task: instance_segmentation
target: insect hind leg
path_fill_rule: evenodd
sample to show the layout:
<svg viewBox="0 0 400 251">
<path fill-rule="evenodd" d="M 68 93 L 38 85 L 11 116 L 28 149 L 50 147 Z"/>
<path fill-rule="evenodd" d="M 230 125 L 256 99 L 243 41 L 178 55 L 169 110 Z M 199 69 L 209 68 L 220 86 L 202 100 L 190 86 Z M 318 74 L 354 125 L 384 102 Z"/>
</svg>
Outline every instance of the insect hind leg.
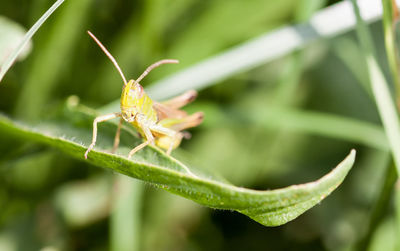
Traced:
<svg viewBox="0 0 400 251">
<path fill-rule="evenodd" d="M 176 131 L 165 127 L 161 125 L 157 124 L 158 125 L 153 125 L 150 129 L 155 132 L 161 134 L 165 135 L 171 138 L 172 139 L 169 146 L 167 151 L 167 155 L 170 155 L 173 149 L 175 142 L 178 138 L 180 135 L 180 133 Z"/>
<path fill-rule="evenodd" d="M 197 91 L 193 90 L 190 90 L 178 96 L 168 100 L 163 101 L 162 104 L 166 105 L 173 109 L 178 109 L 188 104 L 189 103 L 193 102 L 196 98 L 198 94 Z"/>
</svg>

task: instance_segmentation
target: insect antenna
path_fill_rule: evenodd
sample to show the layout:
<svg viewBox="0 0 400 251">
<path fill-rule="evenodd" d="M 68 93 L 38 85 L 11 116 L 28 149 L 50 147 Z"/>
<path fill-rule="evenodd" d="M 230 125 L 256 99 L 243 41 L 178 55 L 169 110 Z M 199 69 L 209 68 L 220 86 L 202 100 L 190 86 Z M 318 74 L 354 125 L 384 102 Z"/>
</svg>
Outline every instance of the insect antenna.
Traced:
<svg viewBox="0 0 400 251">
<path fill-rule="evenodd" d="M 149 66 L 139 77 L 136 81 L 138 83 L 152 70 L 157 67 L 164 64 L 175 64 L 179 63 L 179 61 L 174 59 L 164 59 L 159 61 L 158 61 Z"/>
<path fill-rule="evenodd" d="M 124 82 L 124 85 L 127 85 L 127 82 L 125 77 L 121 69 L 115 59 L 111 54 L 99 40 L 89 31 L 87 31 L 88 33 L 92 38 L 98 45 L 112 62 L 113 63 L 115 67 L 118 71 Z"/>
</svg>

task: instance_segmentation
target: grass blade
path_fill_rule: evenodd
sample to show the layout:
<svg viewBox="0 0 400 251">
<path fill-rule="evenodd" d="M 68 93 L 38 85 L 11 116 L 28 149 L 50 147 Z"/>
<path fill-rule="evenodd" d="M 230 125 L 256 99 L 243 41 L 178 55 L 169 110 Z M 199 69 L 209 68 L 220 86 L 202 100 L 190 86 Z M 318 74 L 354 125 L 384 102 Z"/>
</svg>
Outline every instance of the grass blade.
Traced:
<svg viewBox="0 0 400 251">
<path fill-rule="evenodd" d="M 385 43 L 386 53 L 391 73 L 393 79 L 396 92 L 396 99 L 399 106 L 400 91 L 400 87 L 399 68 L 400 64 L 398 56 L 398 50 L 396 46 L 395 31 L 395 23 L 398 18 L 398 11 L 395 5 L 395 1 L 391 0 L 382 0 L 383 10 L 383 25 L 384 29 Z"/>
<path fill-rule="evenodd" d="M 57 0 L 29 30 L 19 45 L 14 51 L 15 52 L 11 53 L 0 68 L 0 83 L 6 73 L 29 42 L 32 37 L 47 19 L 64 1 L 65 0 Z"/>
<path fill-rule="evenodd" d="M 264 125 L 265 127 L 279 130 L 283 128 L 287 130 L 305 133 L 349 141 L 349 142 L 360 143 L 367 146 L 386 151 L 388 148 L 388 142 L 382 128 L 373 124 L 353 119 L 335 115 L 317 112 L 303 111 L 295 109 L 281 108 L 270 108 L 266 112 L 259 108 L 259 112 L 247 117 L 251 122 Z"/>
<path fill-rule="evenodd" d="M 77 44 L 79 38 L 83 36 L 84 24 L 88 17 L 87 13 L 91 7 L 92 0 L 69 1 L 57 16 L 49 30 L 48 35 L 43 43 L 37 46 L 40 50 L 40 54 L 35 55 L 32 61 L 32 65 L 29 69 L 28 76 L 18 98 L 14 109 L 16 116 L 28 120 L 33 120 L 38 119 L 43 112 L 43 108 L 51 97 L 52 92 L 59 81 L 62 71 L 71 59 L 72 53 Z"/>
<path fill-rule="evenodd" d="M 368 68 L 368 72 L 373 94 L 376 102 L 391 149 L 394 159 L 397 171 L 397 173 L 400 173 L 400 128 L 397 111 L 391 95 L 385 78 L 377 62 L 375 57 L 373 43 L 368 28 L 361 18 L 358 6 L 355 0 L 351 0 L 357 19 L 357 35 L 365 56 L 366 63 Z"/>
</svg>

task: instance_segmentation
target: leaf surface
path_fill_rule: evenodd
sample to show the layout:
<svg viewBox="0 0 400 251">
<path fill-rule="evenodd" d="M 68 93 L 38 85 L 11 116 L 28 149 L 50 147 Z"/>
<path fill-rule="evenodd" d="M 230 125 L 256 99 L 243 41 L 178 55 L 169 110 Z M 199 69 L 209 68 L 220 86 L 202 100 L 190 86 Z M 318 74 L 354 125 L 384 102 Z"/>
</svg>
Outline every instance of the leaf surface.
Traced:
<svg viewBox="0 0 400 251">
<path fill-rule="evenodd" d="M 112 144 L 111 132 L 108 136 L 104 134 L 106 125 L 110 127 L 110 122 L 100 127 L 98 142 L 94 150 L 90 153 L 87 161 L 94 165 L 115 171 L 137 179 L 145 181 L 171 192 L 187 198 L 205 206 L 221 209 L 235 210 L 246 215 L 265 226 L 275 226 L 283 224 L 294 219 L 318 203 L 339 186 L 353 165 L 355 157 L 354 150 L 334 169 L 319 180 L 301 185 L 295 185 L 280 189 L 261 191 L 238 187 L 221 181 L 185 165 L 172 157 L 168 156 L 156 148 L 148 147 L 135 154 L 131 159 L 127 159 L 127 154 L 132 147 L 138 144 L 140 140 L 126 134 L 116 155 L 104 151 L 111 148 Z M 91 138 L 91 129 L 79 122 L 64 120 L 60 122 L 46 122 L 33 126 L 29 126 L 0 115 L 0 132 L 48 145 L 59 149 L 69 155 L 84 161 L 84 154 Z M 128 144 L 126 138 L 130 138 Z"/>
</svg>

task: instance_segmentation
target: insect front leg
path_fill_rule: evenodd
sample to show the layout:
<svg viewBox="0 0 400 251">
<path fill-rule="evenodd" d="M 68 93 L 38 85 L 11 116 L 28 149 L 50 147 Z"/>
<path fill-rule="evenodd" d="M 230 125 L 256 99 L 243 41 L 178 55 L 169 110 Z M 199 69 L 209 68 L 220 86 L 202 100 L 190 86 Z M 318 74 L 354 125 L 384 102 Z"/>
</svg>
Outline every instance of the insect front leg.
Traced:
<svg viewBox="0 0 400 251">
<path fill-rule="evenodd" d="M 128 158 L 131 158 L 136 152 L 140 150 L 146 146 L 150 144 L 154 144 L 154 137 L 151 132 L 149 128 L 146 126 L 142 124 L 139 124 L 140 127 L 145 135 L 146 141 L 132 149 L 128 155 Z"/>
<path fill-rule="evenodd" d="M 119 145 L 120 141 L 120 133 L 123 120 L 121 117 L 117 128 L 117 130 L 116 135 L 115 135 L 113 147 L 111 152 L 114 153 L 117 149 Z"/>
<path fill-rule="evenodd" d="M 93 148 L 96 142 L 97 136 L 97 123 L 98 123 L 113 119 L 121 116 L 121 114 L 119 113 L 111 113 L 113 114 L 108 114 L 97 117 L 95 119 L 93 123 L 93 134 L 92 141 L 90 145 L 85 153 L 85 159 L 87 159 L 88 155 L 88 154 Z"/>
</svg>

